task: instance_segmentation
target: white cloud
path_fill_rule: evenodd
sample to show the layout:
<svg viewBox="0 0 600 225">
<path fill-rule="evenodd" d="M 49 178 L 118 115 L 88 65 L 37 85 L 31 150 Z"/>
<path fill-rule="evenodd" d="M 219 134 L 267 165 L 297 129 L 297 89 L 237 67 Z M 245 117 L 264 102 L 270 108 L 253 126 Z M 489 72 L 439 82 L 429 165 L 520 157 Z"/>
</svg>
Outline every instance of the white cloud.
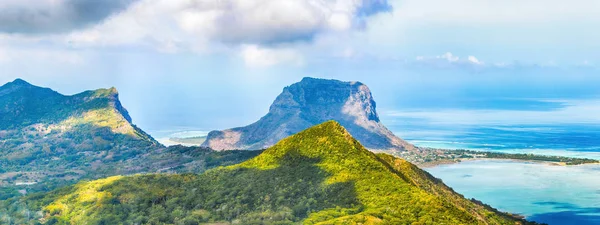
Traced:
<svg viewBox="0 0 600 225">
<path fill-rule="evenodd" d="M 444 59 L 448 61 L 449 62 L 457 62 L 460 58 L 458 56 L 454 56 L 451 52 L 448 52 L 444 54 L 439 56 L 436 56 L 437 59 Z"/>
<path fill-rule="evenodd" d="M 95 24 L 109 16 L 124 9 L 135 0 L 112 0 L 108 1 L 86 0 L 4 0 L 0 2 L 0 32 L 32 34 L 49 33 L 59 33 L 81 28 L 91 24 Z"/>
<path fill-rule="evenodd" d="M 468 61 L 474 64 L 480 65 L 484 63 L 482 62 L 480 62 L 476 57 L 472 56 L 468 56 Z"/>
<path fill-rule="evenodd" d="M 450 52 L 443 53 L 445 54 L 434 56 L 417 56 L 414 62 L 409 64 L 414 64 L 424 66 L 438 67 L 442 68 L 466 66 L 470 68 L 471 67 L 479 67 L 485 64 L 474 56 L 469 56 L 465 59 L 460 58 L 462 57 L 457 56 Z"/>
<path fill-rule="evenodd" d="M 247 66 L 254 67 L 265 67 L 272 66 L 278 64 L 288 64 L 298 66 L 303 64 L 303 57 L 299 53 L 292 49 L 280 48 L 282 49 L 262 48 L 256 45 L 246 45 L 243 46 L 240 54 Z"/>
<path fill-rule="evenodd" d="M 388 10 L 387 0 L 256 0 L 252 1 L 242 0 L 141 0 L 124 11 L 91 28 L 71 33 L 66 38 L 66 42 L 75 47 L 120 46 L 132 46 L 153 48 L 163 52 L 191 51 L 198 53 L 229 52 L 239 50 L 247 65 L 262 66 L 291 62 L 298 66 L 303 60 L 298 49 L 303 47 L 297 43 L 313 43 L 314 39 L 320 35 L 343 34 L 362 29 L 364 25 L 364 19 L 373 13 L 362 12 L 366 8 L 375 12 Z"/>
<path fill-rule="evenodd" d="M 141 43 L 161 46 L 167 43 L 176 44 L 183 48 L 193 46 L 201 48 L 205 45 L 214 43 L 231 44 L 262 44 L 283 43 L 307 40 L 311 40 L 316 34 L 331 32 L 344 32 L 358 27 L 363 17 L 362 8 L 381 4 L 387 1 L 359 0 L 336 0 L 332 1 L 318 0 L 257 0 L 253 1 L 241 0 L 141 0 L 125 11 L 92 28 L 71 34 L 69 41 L 78 45 L 93 44 L 109 45 L 114 44 L 130 44 Z"/>
<path fill-rule="evenodd" d="M 474 47 L 461 45 L 480 41 L 477 32 L 446 36 L 438 29 L 441 24 L 451 30 L 457 27 L 493 27 L 498 25 L 493 23 L 510 23 L 500 25 L 513 28 L 525 24 L 534 25 L 554 21 L 600 21 L 600 2 L 593 0 L 574 0 L 567 3 L 556 0 L 509 0 L 505 1 L 483 0 L 390 0 L 394 8 L 393 12 L 373 14 L 368 11 L 385 12 L 388 0 L 183 0 L 137 0 L 126 9 L 104 19 L 99 23 L 73 32 L 59 38 L 53 37 L 50 42 L 57 40 L 63 45 L 76 48 L 116 46 L 149 48 L 168 53 L 187 51 L 198 53 L 227 53 L 236 57 L 240 55 L 241 46 L 254 45 L 262 49 L 292 49 L 306 59 L 306 63 L 329 56 L 350 58 L 369 57 L 380 59 L 393 59 L 404 58 L 415 52 L 446 50 L 476 53 L 479 58 L 464 55 L 458 56 L 449 52 L 438 56 L 419 56 L 416 61 L 432 63 L 439 66 L 494 66 L 493 60 L 513 61 L 531 59 L 532 63 L 548 60 L 546 56 L 528 55 L 513 49 L 499 50 L 489 45 L 485 47 L 495 51 L 493 57 Z M 538 39 L 545 34 L 513 36 L 501 40 Z M 54 0 L 49 2 L 70 2 L 76 0 Z M 27 5 L 15 0 L 8 0 L 14 4 Z M 595 60 L 594 56 L 584 55 L 583 57 Z M 472 46 L 483 46 L 487 43 L 477 43 Z M 36 0 L 22 0 L 31 4 Z M 133 0 L 118 0 L 125 2 Z M 533 54 L 537 51 L 527 51 Z M 510 58 L 516 56 L 523 58 Z"/>
</svg>

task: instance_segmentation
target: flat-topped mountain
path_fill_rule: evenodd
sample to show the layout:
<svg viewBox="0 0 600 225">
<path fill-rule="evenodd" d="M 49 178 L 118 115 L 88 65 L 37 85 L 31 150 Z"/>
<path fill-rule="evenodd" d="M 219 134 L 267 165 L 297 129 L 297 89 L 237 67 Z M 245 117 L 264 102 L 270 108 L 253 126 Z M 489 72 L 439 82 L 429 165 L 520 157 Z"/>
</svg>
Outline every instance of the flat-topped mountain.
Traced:
<svg viewBox="0 0 600 225">
<path fill-rule="evenodd" d="M 148 149 L 162 146 L 151 137 L 133 124 L 128 112 L 120 103 L 117 90 L 113 88 L 88 91 L 70 96 L 63 95 L 53 90 L 32 85 L 21 79 L 0 86 L 0 174 L 4 173 L 0 180 L 0 187 L 7 185 L 22 183 L 35 183 L 50 177 L 58 177 L 68 179 L 74 179 L 85 175 L 84 167 L 90 169 L 97 168 L 104 163 L 125 159 L 143 153 Z"/>
<path fill-rule="evenodd" d="M 39 87 L 32 85 L 21 79 L 17 79 L 0 87 L 0 129 L 5 130 L 13 128 L 15 129 L 29 126 L 37 124 L 63 124 L 77 118 L 85 118 L 76 124 L 90 123 L 100 127 L 109 127 L 113 132 L 123 134 L 129 134 L 131 137 L 156 143 L 153 139 L 137 128 L 131 123 L 131 119 L 127 111 L 121 104 L 118 98 L 118 91 L 114 88 L 104 89 L 100 89 L 92 91 L 86 91 L 75 95 L 69 96 L 63 95 L 48 88 Z"/>
<path fill-rule="evenodd" d="M 464 198 L 424 171 L 405 161 L 383 153 L 377 155 L 367 150 L 338 123 L 331 121 L 313 127 L 284 139 L 254 158 L 239 164 L 210 170 L 202 174 L 120 176 L 86 182 L 45 194 L 0 202 L 0 219 L 10 219 L 17 223 L 44 221 L 54 224 L 223 224 L 480 224 L 523 224 L 527 222 Z"/>
<path fill-rule="evenodd" d="M 336 80 L 331 80 L 311 78 L 304 78 L 299 82 L 284 88 L 282 93 L 277 97 L 271 106 L 268 114 L 261 118 L 256 122 L 247 126 L 218 131 L 209 132 L 207 139 L 202 145 L 217 150 L 246 149 L 263 149 L 271 146 L 282 139 L 314 125 L 330 120 L 338 121 L 358 140 L 368 149 L 397 152 L 407 150 L 415 150 L 414 146 L 397 137 L 380 122 L 376 109 L 376 104 L 368 87 L 360 82 L 344 82 Z"/>
</svg>

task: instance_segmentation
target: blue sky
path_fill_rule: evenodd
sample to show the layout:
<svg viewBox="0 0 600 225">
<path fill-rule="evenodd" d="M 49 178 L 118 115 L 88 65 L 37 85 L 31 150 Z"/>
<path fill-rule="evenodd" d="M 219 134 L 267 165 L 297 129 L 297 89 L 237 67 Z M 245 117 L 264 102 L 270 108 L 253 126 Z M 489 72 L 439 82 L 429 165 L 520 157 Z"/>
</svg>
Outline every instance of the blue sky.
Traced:
<svg viewBox="0 0 600 225">
<path fill-rule="evenodd" d="M 38 85 L 50 87 L 65 94 L 72 94 L 88 89 L 114 86 L 119 89 L 121 99 L 138 125 L 150 131 L 186 129 L 207 130 L 240 126 L 254 121 L 267 112 L 269 105 L 284 87 L 306 76 L 362 81 L 372 89 L 383 123 L 400 124 L 407 119 L 419 119 L 435 124 L 600 123 L 598 101 L 600 94 L 600 24 L 600 2 L 593 0 L 389 0 L 291 0 L 287 1 L 267 0 L 246 1 L 242 0 L 116 0 L 112 1 L 72 0 L 4 0 L 0 4 L 0 82 L 4 83 L 19 77 Z"/>
</svg>

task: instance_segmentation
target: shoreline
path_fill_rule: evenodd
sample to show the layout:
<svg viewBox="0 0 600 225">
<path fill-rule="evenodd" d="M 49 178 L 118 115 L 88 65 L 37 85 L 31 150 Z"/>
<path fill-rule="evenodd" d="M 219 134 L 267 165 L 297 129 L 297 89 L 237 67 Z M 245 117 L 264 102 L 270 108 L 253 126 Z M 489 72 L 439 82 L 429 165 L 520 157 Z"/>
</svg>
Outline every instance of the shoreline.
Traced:
<svg viewBox="0 0 600 225">
<path fill-rule="evenodd" d="M 586 163 L 575 165 L 567 165 L 566 163 L 562 162 L 545 161 L 539 160 L 527 160 L 521 159 L 499 158 L 493 158 L 484 157 L 480 158 L 475 158 L 463 159 L 459 161 L 449 160 L 442 160 L 431 162 L 422 163 L 416 164 L 419 168 L 431 168 L 439 166 L 446 165 L 456 164 L 469 161 L 480 161 L 484 160 L 503 161 L 522 162 L 522 163 L 526 162 L 540 164 L 545 164 L 549 166 L 572 166 L 595 165 L 600 165 L 600 162 L 590 163 Z"/>
</svg>

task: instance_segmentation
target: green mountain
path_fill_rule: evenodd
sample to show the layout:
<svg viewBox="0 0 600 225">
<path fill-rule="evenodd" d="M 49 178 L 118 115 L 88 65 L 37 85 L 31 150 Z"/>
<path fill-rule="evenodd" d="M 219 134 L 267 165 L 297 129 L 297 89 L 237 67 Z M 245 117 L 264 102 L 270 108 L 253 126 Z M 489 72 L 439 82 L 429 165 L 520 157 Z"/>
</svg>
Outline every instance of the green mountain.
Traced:
<svg viewBox="0 0 600 225">
<path fill-rule="evenodd" d="M 38 87 L 19 79 L 0 87 L 0 200 L 35 192 L 46 191 L 78 182 L 82 179 L 96 179 L 109 176 L 142 173 L 183 173 L 188 172 L 199 173 L 216 166 L 237 164 L 255 156 L 261 151 L 240 151 L 218 152 L 206 148 L 175 146 L 167 148 L 159 144 L 150 136 L 132 124 L 132 120 L 120 102 L 116 88 L 88 91 L 70 96 L 66 96 L 47 88 Z"/>
<path fill-rule="evenodd" d="M 118 93 L 115 88 L 86 91 L 82 93 L 70 96 L 66 96 L 47 88 L 43 88 L 32 85 L 21 79 L 17 79 L 0 87 L 0 188 L 8 186 L 28 186 L 51 179 L 75 180 L 83 176 L 107 163 L 119 161 L 137 156 L 161 145 L 151 137 L 133 124 L 129 115 L 118 99 Z"/>
<path fill-rule="evenodd" d="M 0 222 L 11 224 L 41 222 L 47 224 L 198 224 L 202 223 L 223 224 L 522 224 L 526 222 L 464 198 L 424 171 L 405 161 L 386 154 L 377 155 L 367 150 L 338 123 L 331 121 L 310 128 L 282 140 L 256 157 L 239 164 L 213 169 L 202 174 L 117 176 L 94 181 L 84 182 L 45 194 L 33 195 L 0 203 Z"/>
</svg>

